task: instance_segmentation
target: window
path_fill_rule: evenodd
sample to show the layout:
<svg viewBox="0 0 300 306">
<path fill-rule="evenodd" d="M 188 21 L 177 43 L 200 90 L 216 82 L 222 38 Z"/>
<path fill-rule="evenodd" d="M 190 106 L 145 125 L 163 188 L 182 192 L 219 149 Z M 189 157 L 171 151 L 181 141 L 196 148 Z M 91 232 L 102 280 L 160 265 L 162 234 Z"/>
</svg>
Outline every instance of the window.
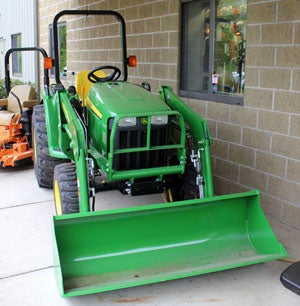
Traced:
<svg viewBox="0 0 300 306">
<path fill-rule="evenodd" d="M 66 76 L 67 67 L 66 56 L 67 52 L 66 43 L 66 22 L 62 22 L 57 24 L 58 28 L 58 35 L 59 61 L 60 75 L 62 76 Z M 53 59 L 54 55 L 54 46 L 52 30 L 52 25 L 49 26 L 50 36 L 49 34 L 50 40 L 50 55 Z M 52 69 L 50 74 L 54 75 L 54 69 Z"/>
<path fill-rule="evenodd" d="M 191 98 L 202 99 L 233 104 L 243 104 L 243 100 L 245 81 L 246 16 L 247 0 L 181 0 L 181 60 L 180 83 L 180 95 Z"/>
<path fill-rule="evenodd" d="M 14 75 L 21 76 L 22 72 L 22 53 L 20 52 L 13 52 L 12 55 L 12 74 Z M 21 34 L 15 34 L 11 36 L 11 42 L 12 48 L 20 48 L 21 46 Z"/>
</svg>

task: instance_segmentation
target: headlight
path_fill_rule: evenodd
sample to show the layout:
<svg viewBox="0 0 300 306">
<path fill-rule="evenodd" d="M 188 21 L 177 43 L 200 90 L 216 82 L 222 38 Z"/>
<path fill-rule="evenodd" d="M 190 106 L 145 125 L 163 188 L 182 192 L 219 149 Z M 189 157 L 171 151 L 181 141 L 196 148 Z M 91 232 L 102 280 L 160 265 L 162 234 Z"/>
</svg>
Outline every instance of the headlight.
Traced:
<svg viewBox="0 0 300 306">
<path fill-rule="evenodd" d="M 118 122 L 118 126 L 123 127 L 129 126 L 133 126 L 136 125 L 136 117 L 127 117 L 125 118 L 121 118 Z"/>
<path fill-rule="evenodd" d="M 168 115 L 157 115 L 155 116 L 151 116 L 151 124 L 156 125 L 164 125 L 168 123 Z"/>
</svg>

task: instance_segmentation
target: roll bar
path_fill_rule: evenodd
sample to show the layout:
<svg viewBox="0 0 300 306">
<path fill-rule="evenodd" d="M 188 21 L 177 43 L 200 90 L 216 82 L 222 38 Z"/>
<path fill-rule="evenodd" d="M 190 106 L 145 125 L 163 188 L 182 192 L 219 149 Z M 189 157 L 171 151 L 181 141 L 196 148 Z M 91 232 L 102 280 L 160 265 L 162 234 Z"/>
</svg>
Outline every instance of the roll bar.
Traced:
<svg viewBox="0 0 300 306">
<path fill-rule="evenodd" d="M 43 48 L 37 47 L 21 47 L 19 48 L 12 48 L 7 51 L 5 55 L 4 63 L 5 71 L 5 84 L 7 95 L 8 95 L 11 89 L 10 73 L 9 62 L 10 55 L 14 52 L 32 51 L 36 51 L 41 53 L 43 55 L 44 59 L 48 57 L 47 53 Z M 50 88 L 49 87 L 49 74 L 48 69 L 44 67 L 44 78 L 43 76 L 44 83 L 44 87 Z"/>
<path fill-rule="evenodd" d="M 94 15 L 110 15 L 115 17 L 120 22 L 121 26 L 122 53 L 123 69 L 124 79 L 122 80 L 126 81 L 128 76 L 127 61 L 127 57 L 126 34 L 126 29 L 125 22 L 121 14 L 115 11 L 109 10 L 64 10 L 55 15 L 53 21 L 52 28 L 54 48 L 54 58 L 55 78 L 56 84 L 61 84 L 60 76 L 59 63 L 59 58 L 58 35 L 58 21 L 62 16 L 69 15 L 87 15 L 85 16 Z"/>
</svg>

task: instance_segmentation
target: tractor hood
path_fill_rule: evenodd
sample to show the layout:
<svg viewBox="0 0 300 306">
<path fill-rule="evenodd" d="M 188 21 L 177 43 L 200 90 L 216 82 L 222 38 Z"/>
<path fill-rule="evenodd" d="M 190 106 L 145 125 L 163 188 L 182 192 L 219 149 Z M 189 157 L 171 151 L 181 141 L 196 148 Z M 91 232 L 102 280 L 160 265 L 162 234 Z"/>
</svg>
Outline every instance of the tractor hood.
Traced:
<svg viewBox="0 0 300 306">
<path fill-rule="evenodd" d="M 142 114 L 162 113 L 170 111 L 168 105 L 157 96 L 144 89 L 141 87 L 125 82 L 110 82 L 108 83 L 95 83 L 92 87 L 89 92 L 88 106 L 100 117 L 105 120 L 112 117 L 128 115 L 131 116 L 138 116 Z"/>
</svg>

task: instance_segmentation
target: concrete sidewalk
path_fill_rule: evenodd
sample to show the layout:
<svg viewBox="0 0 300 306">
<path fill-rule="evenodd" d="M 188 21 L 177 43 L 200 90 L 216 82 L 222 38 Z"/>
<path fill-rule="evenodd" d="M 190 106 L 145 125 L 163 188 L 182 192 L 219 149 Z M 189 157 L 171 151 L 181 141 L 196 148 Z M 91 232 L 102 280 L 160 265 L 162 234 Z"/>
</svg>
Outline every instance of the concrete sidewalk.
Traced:
<svg viewBox="0 0 300 306">
<path fill-rule="evenodd" d="M 126 289 L 103 293 L 66 299 L 59 296 L 55 281 L 52 254 L 52 217 L 55 213 L 52 190 L 38 188 L 36 183 L 33 168 L 31 166 L 15 169 L 0 169 L 0 243 L 1 247 L 0 260 L 0 306 L 34 306 L 87 305 L 91 306 L 108 305 L 220 305 L 231 306 L 235 305 L 252 306 L 260 305 L 269 306 L 300 306 L 300 297 L 283 287 L 279 280 L 280 274 L 290 263 L 282 261 L 277 261 L 214 273 L 178 280 Z M 300 259 L 300 232 L 274 220 L 269 218 L 272 228 L 293 259 Z M 126 205 L 146 204 L 163 200 L 153 197 L 135 197 L 123 196 L 117 191 L 101 192 L 101 201 L 108 208 L 120 207 L 119 203 Z"/>
</svg>

